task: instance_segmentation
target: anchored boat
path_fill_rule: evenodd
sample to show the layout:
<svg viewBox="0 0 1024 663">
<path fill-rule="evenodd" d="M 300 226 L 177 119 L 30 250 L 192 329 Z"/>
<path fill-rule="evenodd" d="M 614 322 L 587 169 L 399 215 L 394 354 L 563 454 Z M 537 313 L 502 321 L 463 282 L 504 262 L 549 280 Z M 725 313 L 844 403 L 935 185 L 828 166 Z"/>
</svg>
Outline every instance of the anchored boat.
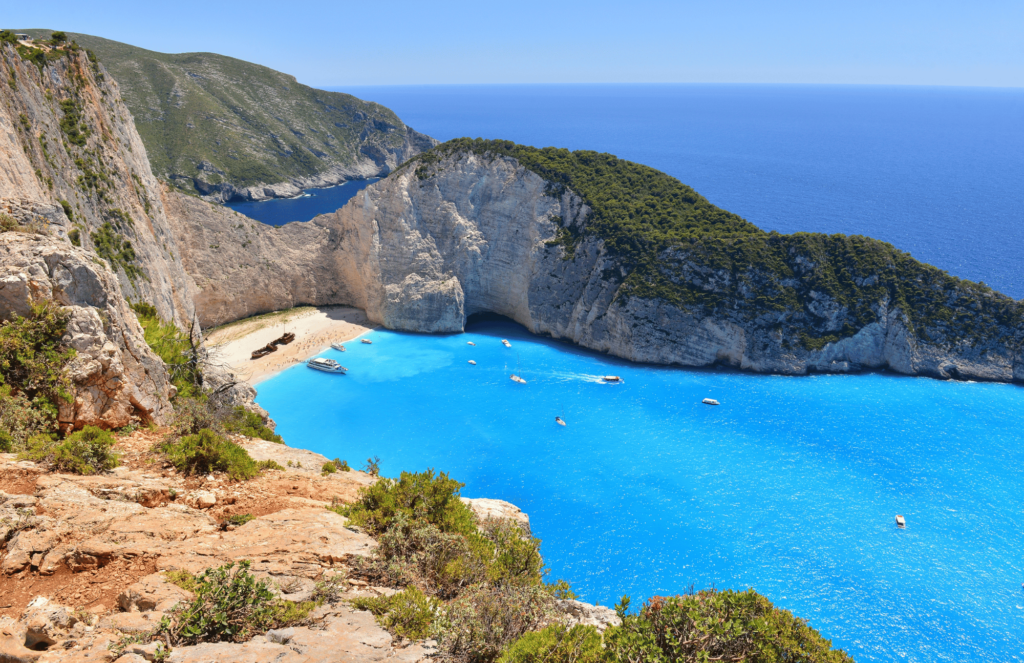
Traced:
<svg viewBox="0 0 1024 663">
<path fill-rule="evenodd" d="M 364 338 L 362 340 L 361 338 L 361 343 L 366 344 L 372 344 L 372 342 L 370 339 Z"/>
<path fill-rule="evenodd" d="M 511 380 L 518 383 L 525 384 L 527 383 L 526 380 L 519 376 L 511 373 L 510 378 Z"/>
<path fill-rule="evenodd" d="M 704 398 L 702 401 L 703 404 L 713 405 L 717 405 L 721 404 L 717 400 L 710 398 Z"/>
<path fill-rule="evenodd" d="M 621 378 L 618 376 L 612 376 L 608 375 L 610 376 L 603 376 L 602 379 L 603 381 L 611 383 L 616 383 L 621 382 Z"/>
<path fill-rule="evenodd" d="M 471 346 L 475 346 L 476 344 L 474 342 L 470 341 L 466 343 Z"/>
<path fill-rule="evenodd" d="M 898 528 L 905 528 L 906 524 L 904 516 L 900 515 L 896 515 L 895 520 L 896 520 L 896 524 Z"/>
<path fill-rule="evenodd" d="M 472 365 L 476 365 L 478 363 L 474 360 L 469 360 L 468 363 Z"/>
<path fill-rule="evenodd" d="M 501 342 L 504 346 L 509 348 L 512 346 L 511 345 L 507 339 L 502 339 Z"/>
<path fill-rule="evenodd" d="M 325 358 L 312 358 L 307 363 L 307 367 L 317 370 L 330 373 L 338 373 L 345 374 L 347 369 L 334 360 Z"/>
<path fill-rule="evenodd" d="M 334 349 L 341 352 L 345 352 L 346 350 L 345 346 L 341 343 L 339 342 L 335 342 L 331 344 L 332 349 Z"/>
</svg>

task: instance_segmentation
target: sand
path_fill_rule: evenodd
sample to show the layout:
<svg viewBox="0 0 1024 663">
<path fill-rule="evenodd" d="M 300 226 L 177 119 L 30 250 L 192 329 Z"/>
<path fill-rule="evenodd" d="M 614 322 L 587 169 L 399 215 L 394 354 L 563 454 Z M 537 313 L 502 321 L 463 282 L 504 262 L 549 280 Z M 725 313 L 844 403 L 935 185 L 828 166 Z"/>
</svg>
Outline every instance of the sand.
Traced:
<svg viewBox="0 0 1024 663">
<path fill-rule="evenodd" d="M 352 340 L 374 328 L 360 309 L 345 307 L 303 307 L 244 319 L 212 330 L 205 335 L 211 361 L 228 365 L 234 370 L 238 378 L 254 385 L 295 364 L 302 362 L 329 348 L 332 342 Z M 278 346 L 278 351 L 253 361 L 250 354 L 282 335 L 285 330 L 295 333 L 296 338 L 291 344 Z"/>
</svg>

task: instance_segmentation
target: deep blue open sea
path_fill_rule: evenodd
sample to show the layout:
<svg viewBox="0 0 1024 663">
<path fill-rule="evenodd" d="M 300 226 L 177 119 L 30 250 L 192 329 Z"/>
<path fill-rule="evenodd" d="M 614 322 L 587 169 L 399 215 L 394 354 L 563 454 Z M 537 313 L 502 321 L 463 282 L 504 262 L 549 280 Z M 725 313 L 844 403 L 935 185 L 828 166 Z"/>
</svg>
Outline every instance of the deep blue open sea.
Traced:
<svg viewBox="0 0 1024 663">
<path fill-rule="evenodd" d="M 374 331 L 374 345 L 350 344 L 348 353 L 325 352 L 350 368 L 348 376 L 324 375 L 298 365 L 258 385 L 258 402 L 271 412 L 287 442 L 359 464 L 378 454 L 385 476 L 434 466 L 467 483 L 464 495 L 510 500 L 528 512 L 554 577 L 569 580 L 583 600 L 610 605 L 627 593 L 636 600 L 703 587 L 754 588 L 811 623 L 860 661 L 1024 661 L 1024 391 L 1020 386 L 950 382 L 886 375 L 783 377 L 634 365 L 529 334 L 510 322 L 473 324 L 464 335 L 429 336 Z M 1024 297 L 1024 90 L 924 88 L 689 85 L 685 86 L 475 86 L 344 89 L 393 108 L 409 125 L 443 140 L 465 135 L 604 151 L 666 171 L 766 230 L 858 233 L 878 237 L 956 275 L 985 282 L 1014 297 Z M 518 359 L 529 384 L 516 386 L 507 375 Z M 621 385 L 601 384 L 597 375 L 623 375 Z M 272 202 L 254 205 L 280 222 Z M 908 518 L 906 531 L 893 526 L 897 512 Z M 718 408 L 699 404 L 705 395 L 720 399 Z M 565 429 L 553 424 L 556 414 L 570 422 Z"/>
<path fill-rule="evenodd" d="M 689 587 L 754 588 L 809 622 L 861 661 L 1024 661 L 1024 390 L 1014 385 L 961 383 L 882 375 L 784 377 L 635 365 L 530 334 L 512 323 L 487 322 L 471 326 L 465 334 L 434 336 L 373 331 L 373 345 L 347 343 L 348 352 L 325 351 L 350 369 L 346 376 L 323 374 L 298 365 L 258 385 L 258 402 L 270 411 L 286 441 L 359 466 L 371 455 L 381 456 L 384 476 L 438 467 L 467 484 L 463 495 L 508 500 L 528 513 L 553 577 L 569 580 L 583 600 L 611 605 L 625 593 L 637 600 L 684 591 Z M 516 385 L 507 376 L 518 360 L 528 384 Z M 597 376 L 621 375 L 623 384 L 604 384 Z M 897 530 L 894 515 L 905 515 L 908 528 Z M 722 401 L 717 407 L 699 403 L 706 395 Z M 564 429 L 553 422 L 557 415 L 569 422 Z"/>
<path fill-rule="evenodd" d="M 228 202 L 226 206 L 259 221 L 271 225 L 281 225 L 294 221 L 308 221 L 318 215 L 334 211 L 345 205 L 354 195 L 380 178 L 371 178 L 363 180 L 352 180 L 337 186 L 304 190 L 302 195 L 296 198 L 278 199 L 254 202 Z"/>
</svg>

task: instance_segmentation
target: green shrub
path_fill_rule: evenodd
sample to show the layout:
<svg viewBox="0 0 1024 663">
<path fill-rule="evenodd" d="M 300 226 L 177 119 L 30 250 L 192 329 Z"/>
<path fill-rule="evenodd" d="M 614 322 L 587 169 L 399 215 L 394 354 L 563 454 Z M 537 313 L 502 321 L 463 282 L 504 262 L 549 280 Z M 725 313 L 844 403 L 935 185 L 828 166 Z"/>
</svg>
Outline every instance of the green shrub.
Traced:
<svg viewBox="0 0 1024 663">
<path fill-rule="evenodd" d="M 51 409 L 35 405 L 22 394 L 16 391 L 0 379 L 0 452 L 23 451 L 28 440 L 32 436 L 55 431 L 56 423 Z"/>
<path fill-rule="evenodd" d="M 133 283 L 139 277 L 145 278 L 145 274 L 137 267 L 137 257 L 130 240 L 126 239 L 107 221 L 96 231 L 89 234 L 92 241 L 94 250 L 99 257 L 107 261 L 113 271 L 117 271 L 119 267 Z"/>
<path fill-rule="evenodd" d="M 335 466 L 337 470 L 344 472 L 350 472 L 351 469 L 347 462 L 338 458 L 336 458 L 332 461 Z"/>
<path fill-rule="evenodd" d="M 237 527 L 245 524 L 255 518 L 252 514 L 247 513 L 245 514 L 236 514 L 228 517 L 224 522 L 228 525 L 232 525 Z"/>
<path fill-rule="evenodd" d="M 284 470 L 285 468 L 275 461 L 276 460 L 269 459 L 257 461 L 257 466 L 260 471 L 267 470 Z"/>
<path fill-rule="evenodd" d="M 321 471 L 322 475 L 327 475 L 332 474 L 337 472 L 337 468 L 332 461 L 328 461 L 322 465 Z"/>
<path fill-rule="evenodd" d="M 340 507 L 339 513 L 347 517 L 355 524 L 366 528 L 373 534 L 382 534 L 401 516 L 413 523 L 421 522 L 435 525 L 443 532 L 455 532 L 469 535 L 476 531 L 475 517 L 466 505 L 459 499 L 459 491 L 464 485 L 452 479 L 445 473 L 435 474 L 433 468 L 420 473 L 402 472 L 398 480 L 383 478 L 372 485 L 361 489 L 359 501 L 351 505 Z"/>
<path fill-rule="evenodd" d="M 608 629 L 605 634 L 607 652 L 616 660 L 664 662 L 725 660 L 764 663 L 800 662 L 805 663 L 845 663 L 852 661 L 844 651 L 831 649 L 831 642 L 788 611 L 775 608 L 768 599 L 752 590 L 742 592 L 706 590 L 689 595 L 666 598 L 654 597 L 635 615 L 627 615 L 628 598 L 617 608 L 623 620 L 622 626 Z"/>
<path fill-rule="evenodd" d="M 577 625 L 569 629 L 560 624 L 555 624 L 538 631 L 526 633 L 512 644 L 498 659 L 498 663 L 597 663 L 604 660 L 601 635 L 593 626 Z"/>
<path fill-rule="evenodd" d="M 217 641 L 243 642 L 271 629 L 302 623 L 316 606 L 313 601 L 298 603 L 276 599 L 268 582 L 257 578 L 249 572 L 250 562 L 246 560 L 237 564 L 231 563 L 215 569 L 208 569 L 193 578 L 177 578 L 175 583 L 196 595 L 193 600 L 179 605 L 154 635 L 164 635 L 174 645 Z"/>
<path fill-rule="evenodd" d="M 108 432 L 93 426 L 87 427 L 70 435 L 65 440 L 54 440 L 50 435 L 36 435 L 28 440 L 26 451 L 21 454 L 23 458 L 37 462 L 50 464 L 58 471 L 87 475 L 96 474 L 113 468 L 119 465 L 118 456 L 111 451 L 116 439 Z"/>
<path fill-rule="evenodd" d="M 194 591 L 197 584 L 196 576 L 190 572 L 184 569 L 179 569 L 165 572 L 165 577 L 168 582 L 190 592 Z"/>
<path fill-rule="evenodd" d="M 356 609 L 369 611 L 377 617 L 380 624 L 396 635 L 415 640 L 425 639 L 430 636 L 434 616 L 440 605 L 438 601 L 423 594 L 419 589 L 413 587 L 388 597 L 384 596 L 352 599 L 351 603 Z"/>
<path fill-rule="evenodd" d="M 197 434 L 184 436 L 179 439 L 166 441 L 159 446 L 159 450 L 165 454 L 170 462 L 184 475 L 205 474 L 215 471 L 225 472 L 234 480 L 247 480 L 259 474 L 258 466 L 245 449 L 226 439 L 209 429 L 202 429 Z"/>
<path fill-rule="evenodd" d="M 223 427 L 226 432 L 237 434 L 252 438 L 256 438 L 274 442 L 284 444 L 283 438 L 265 425 L 263 419 L 257 414 L 248 410 L 241 406 L 235 406 L 223 420 Z"/>
<path fill-rule="evenodd" d="M 12 217 L 6 214 L 0 212 L 0 232 L 14 232 L 20 230 L 20 225 L 18 221 Z"/>
<path fill-rule="evenodd" d="M 170 374 L 172 383 L 178 391 L 174 408 L 178 411 L 178 400 L 191 398 L 205 400 L 201 388 L 202 381 L 197 356 L 191 338 L 173 324 L 160 319 L 154 306 L 145 302 L 138 302 L 131 305 L 144 332 L 144 337 L 148 345 L 164 362 Z M 213 426 L 203 425 L 208 428 Z"/>
<path fill-rule="evenodd" d="M 63 113 L 62 119 L 60 121 L 60 128 L 65 134 L 69 143 L 79 147 L 84 147 L 91 132 L 89 128 L 82 118 L 82 107 L 75 99 L 65 99 L 60 102 L 60 106 Z"/>
</svg>

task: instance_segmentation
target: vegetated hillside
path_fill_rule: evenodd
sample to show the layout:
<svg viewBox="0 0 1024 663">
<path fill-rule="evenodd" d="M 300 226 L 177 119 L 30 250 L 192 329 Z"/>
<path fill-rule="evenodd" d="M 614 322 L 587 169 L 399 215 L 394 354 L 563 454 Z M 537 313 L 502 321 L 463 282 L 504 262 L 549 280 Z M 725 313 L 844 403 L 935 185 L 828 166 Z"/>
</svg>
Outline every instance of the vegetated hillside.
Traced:
<svg viewBox="0 0 1024 663">
<path fill-rule="evenodd" d="M 154 173 L 181 188 L 226 199 L 241 195 L 235 190 L 258 184 L 308 180 L 310 185 L 334 184 L 347 178 L 384 174 L 419 150 L 431 147 L 436 142 L 407 128 L 393 112 L 383 106 L 345 94 L 314 89 L 298 83 L 294 77 L 262 66 L 212 53 L 163 54 L 90 35 L 67 33 L 69 38 L 93 52 L 116 81 L 145 144 Z M 33 36 L 49 36 L 50 30 L 26 30 Z M 333 170 L 336 174 L 324 183 L 316 177 Z"/>
<path fill-rule="evenodd" d="M 430 177 L 435 163 L 462 152 L 511 158 L 549 182 L 550 193 L 558 195 L 565 187 L 577 193 L 592 210 L 591 214 L 556 220 L 561 227 L 551 245 L 562 245 L 565 259 L 573 260 L 576 246 L 587 237 L 600 239 L 620 269 L 606 270 L 605 278 L 621 281 L 620 296 L 666 301 L 689 313 L 724 318 L 781 333 L 783 348 L 794 337 L 808 351 L 853 335 L 880 317 L 880 301 L 903 312 L 908 328 L 921 341 L 947 349 L 996 341 L 1009 344 L 1015 353 L 1021 352 L 1022 304 L 981 284 L 963 280 L 915 259 L 887 243 L 861 236 L 765 232 L 734 214 L 722 210 L 673 177 L 651 168 L 597 152 L 523 146 L 509 142 L 462 138 L 445 143 L 401 166 L 414 168 L 420 180 Z"/>
</svg>

